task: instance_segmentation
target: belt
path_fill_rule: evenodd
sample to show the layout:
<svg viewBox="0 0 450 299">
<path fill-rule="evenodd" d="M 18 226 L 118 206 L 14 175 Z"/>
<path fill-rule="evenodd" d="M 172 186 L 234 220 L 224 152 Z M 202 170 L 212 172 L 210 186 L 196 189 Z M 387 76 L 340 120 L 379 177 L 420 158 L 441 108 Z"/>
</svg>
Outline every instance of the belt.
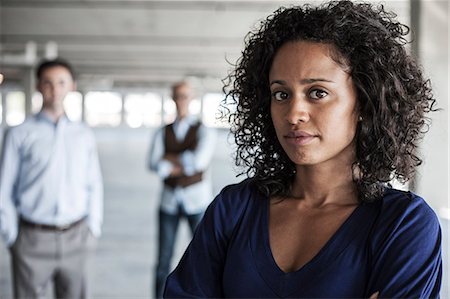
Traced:
<svg viewBox="0 0 450 299">
<path fill-rule="evenodd" d="M 69 229 L 73 228 L 82 223 L 85 219 L 86 218 L 83 218 L 79 220 L 69 224 L 65 225 L 56 225 L 40 224 L 32 222 L 29 221 L 22 218 L 20 220 L 21 225 L 32 228 L 36 229 L 52 231 L 60 231 L 60 232 L 69 230 Z"/>
</svg>

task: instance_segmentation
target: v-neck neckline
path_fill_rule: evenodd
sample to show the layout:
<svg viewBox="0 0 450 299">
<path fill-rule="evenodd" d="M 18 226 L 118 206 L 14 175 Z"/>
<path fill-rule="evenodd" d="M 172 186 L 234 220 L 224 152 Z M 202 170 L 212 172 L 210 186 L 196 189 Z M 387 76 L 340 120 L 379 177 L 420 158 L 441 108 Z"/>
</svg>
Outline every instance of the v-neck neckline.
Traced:
<svg viewBox="0 0 450 299">
<path fill-rule="evenodd" d="M 299 268 L 297 270 L 286 272 L 280 268 L 280 267 L 276 262 L 270 243 L 269 230 L 270 204 L 270 199 L 268 199 L 265 204 L 263 220 L 264 234 L 263 234 L 266 251 L 266 253 L 269 257 L 273 263 L 275 268 L 276 268 L 283 274 L 292 274 L 301 271 L 305 267 L 306 267 L 310 264 L 314 264 L 316 260 L 320 259 L 321 254 L 335 243 L 335 238 L 336 240 L 344 229 L 350 224 L 347 223 L 352 221 L 350 220 L 360 207 L 358 204 L 356 207 L 331 236 L 312 258 Z"/>
<path fill-rule="evenodd" d="M 303 277 L 307 277 L 310 282 L 312 277 L 327 269 L 330 264 L 335 260 L 338 255 L 342 253 L 352 240 L 352 237 L 357 230 L 357 226 L 353 225 L 360 217 L 362 209 L 362 204 L 358 205 L 314 257 L 297 270 L 290 272 L 284 272 L 278 265 L 275 260 L 270 246 L 269 233 L 269 209 L 270 199 L 267 197 L 256 199 L 265 201 L 259 205 L 260 209 L 258 212 L 259 216 L 258 238 L 251 238 L 251 249 L 256 267 L 261 276 L 264 280 L 279 297 L 287 297 L 301 287 L 301 283 L 290 283 L 291 280 L 301 282 Z"/>
</svg>

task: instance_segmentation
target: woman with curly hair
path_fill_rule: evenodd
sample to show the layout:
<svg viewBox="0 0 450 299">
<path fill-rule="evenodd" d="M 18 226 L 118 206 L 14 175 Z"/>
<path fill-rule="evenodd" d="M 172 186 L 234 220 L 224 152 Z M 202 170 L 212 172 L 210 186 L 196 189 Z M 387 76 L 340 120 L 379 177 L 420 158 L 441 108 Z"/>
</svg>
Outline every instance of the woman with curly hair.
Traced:
<svg viewBox="0 0 450 299">
<path fill-rule="evenodd" d="M 259 30 L 248 34 L 243 54 L 225 86 L 227 98 L 237 109 L 229 115 L 237 147 L 236 164 L 244 167 L 248 178 L 241 183 L 225 187 L 208 209 L 179 265 L 166 282 L 166 297 L 343 298 L 395 297 L 400 298 L 433 298 L 439 296 L 442 272 L 440 227 L 436 215 L 420 196 L 412 193 L 392 189 L 388 183 L 394 179 L 405 182 L 413 176 L 414 168 L 422 162 L 416 153 L 418 144 L 429 123 L 426 113 L 435 110 L 429 81 L 424 79 L 420 68 L 405 49 L 408 27 L 395 20 L 395 15 L 371 4 L 336 1 L 313 7 L 308 5 L 280 9 L 263 21 Z"/>
</svg>

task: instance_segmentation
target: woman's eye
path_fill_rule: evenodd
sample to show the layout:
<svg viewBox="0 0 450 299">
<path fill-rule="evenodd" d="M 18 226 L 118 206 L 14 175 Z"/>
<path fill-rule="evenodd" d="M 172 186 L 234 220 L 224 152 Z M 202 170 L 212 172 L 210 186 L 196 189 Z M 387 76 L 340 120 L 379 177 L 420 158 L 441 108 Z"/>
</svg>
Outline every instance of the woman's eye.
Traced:
<svg viewBox="0 0 450 299">
<path fill-rule="evenodd" d="M 325 91 L 319 89 L 315 89 L 311 91 L 309 95 L 311 97 L 309 98 L 315 99 L 319 99 L 323 98 L 329 94 Z"/>
<path fill-rule="evenodd" d="M 272 96 L 273 98 L 278 101 L 282 101 L 288 99 L 288 94 L 285 92 L 281 91 L 277 91 L 272 94 Z"/>
</svg>

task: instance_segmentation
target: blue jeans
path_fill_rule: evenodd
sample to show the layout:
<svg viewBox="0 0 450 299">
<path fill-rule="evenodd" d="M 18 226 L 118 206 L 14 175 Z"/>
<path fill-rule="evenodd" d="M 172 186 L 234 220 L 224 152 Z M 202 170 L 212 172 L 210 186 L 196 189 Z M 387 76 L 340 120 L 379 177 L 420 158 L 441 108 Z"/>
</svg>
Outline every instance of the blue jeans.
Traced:
<svg viewBox="0 0 450 299">
<path fill-rule="evenodd" d="M 162 297 L 167 276 L 168 276 L 172 258 L 176 235 L 180 219 L 187 218 L 192 234 L 203 216 L 203 213 L 191 215 L 187 215 L 181 211 L 177 214 L 174 215 L 166 213 L 160 210 L 159 215 L 159 235 L 158 258 L 156 270 L 155 295 L 158 299 Z"/>
</svg>

